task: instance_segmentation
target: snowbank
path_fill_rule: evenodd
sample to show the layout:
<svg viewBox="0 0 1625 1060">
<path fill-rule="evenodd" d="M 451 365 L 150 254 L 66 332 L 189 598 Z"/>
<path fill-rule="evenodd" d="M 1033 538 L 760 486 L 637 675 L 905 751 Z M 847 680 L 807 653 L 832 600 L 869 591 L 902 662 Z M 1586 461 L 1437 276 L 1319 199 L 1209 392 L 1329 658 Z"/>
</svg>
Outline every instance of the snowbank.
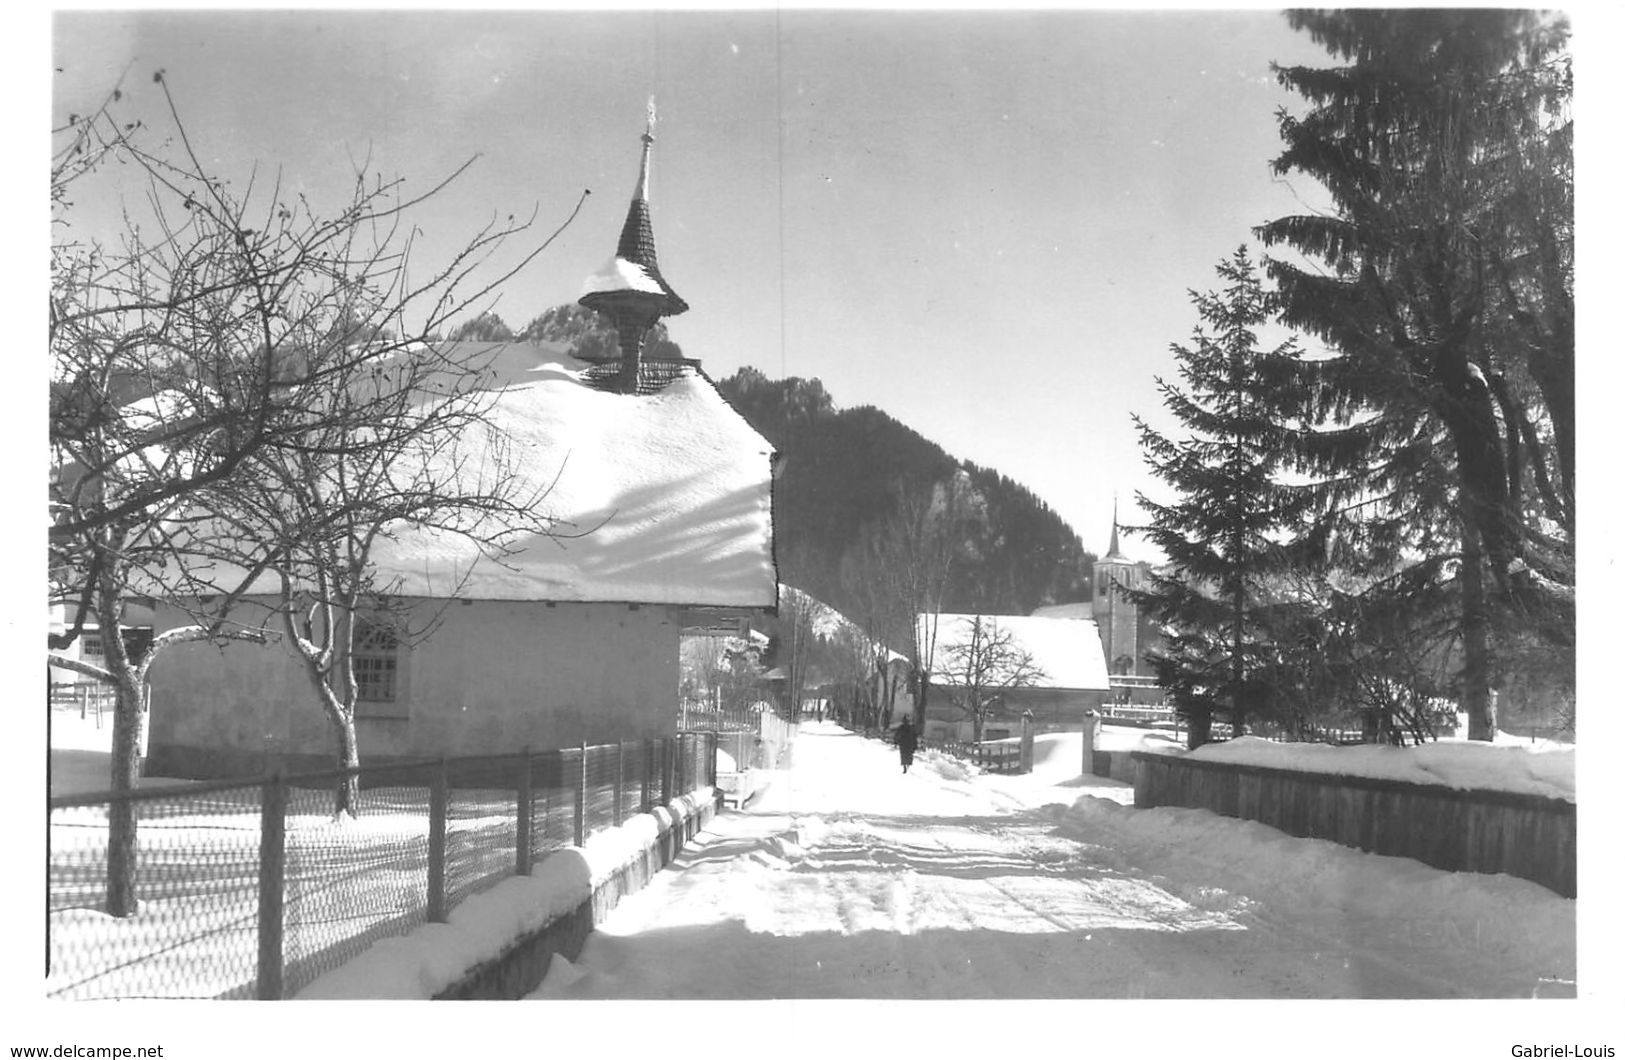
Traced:
<svg viewBox="0 0 1625 1060">
<path fill-rule="evenodd" d="M 541 929 L 590 900 L 596 888 L 657 843 L 661 833 L 699 814 L 708 801 L 708 791 L 692 793 L 588 838 L 584 846 L 559 849 L 534 862 L 530 877 L 515 876 L 465 900 L 450 912 L 446 923 L 425 923 L 404 936 L 381 940 L 347 963 L 318 978 L 298 993 L 297 999 L 429 999 L 457 982 L 471 969 L 502 954 L 518 940 Z"/>
<path fill-rule="evenodd" d="M 1536 970 L 1549 991 L 1572 991 L 1576 964 L 1575 902 L 1533 882 L 1506 875 L 1443 871 L 1410 859 L 1362 852 L 1327 840 L 1294 837 L 1260 823 L 1224 817 L 1205 810 L 1170 807 L 1139 809 L 1086 795 L 1068 809 L 1053 808 L 1062 832 L 1177 861 L 1193 870 L 1180 875 L 1299 909 L 1301 917 L 1352 928 L 1373 949 L 1392 950 L 1437 943 L 1460 947 L 1488 965 L 1511 965 Z"/>
<path fill-rule="evenodd" d="M 1575 801 L 1574 747 L 1570 746 L 1444 741 L 1403 748 L 1379 745 L 1337 746 L 1307 743 L 1278 743 L 1254 737 L 1242 737 L 1225 742 L 1206 745 L 1188 753 L 1195 759 L 1309 772 L 1394 780 L 1472 790 L 1493 790 L 1538 795 Z"/>
<path fill-rule="evenodd" d="M 1095 746 L 1097 750 L 1113 751 L 1162 750 L 1178 749 L 1183 746 L 1182 741 L 1173 732 L 1163 729 L 1150 729 L 1142 727 L 1107 724 L 1102 724 L 1097 735 Z"/>
</svg>

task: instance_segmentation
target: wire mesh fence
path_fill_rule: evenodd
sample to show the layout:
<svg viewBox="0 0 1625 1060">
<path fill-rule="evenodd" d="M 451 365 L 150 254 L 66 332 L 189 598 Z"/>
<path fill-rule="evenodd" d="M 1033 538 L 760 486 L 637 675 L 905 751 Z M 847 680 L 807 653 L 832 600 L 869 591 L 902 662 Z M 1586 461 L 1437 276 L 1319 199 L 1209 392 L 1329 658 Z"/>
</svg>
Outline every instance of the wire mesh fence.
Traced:
<svg viewBox="0 0 1625 1060">
<path fill-rule="evenodd" d="M 406 933 L 426 920 L 425 894 L 428 859 L 430 767 L 417 765 L 367 768 L 361 771 L 362 794 L 349 818 L 334 817 L 334 792 L 343 774 L 331 773 L 291 779 L 287 784 L 284 823 L 281 962 L 284 984 L 290 993 L 355 956 L 377 939 Z"/>
<path fill-rule="evenodd" d="M 686 733 L 669 738 L 494 756 L 452 758 L 287 776 L 58 798 L 50 800 L 47 994 L 59 998 L 286 998 L 383 939 L 444 918 L 457 903 L 509 875 L 527 872 L 532 861 L 688 792 L 715 785 L 715 733 Z M 334 815 L 335 790 L 353 775 L 361 794 L 349 815 Z M 111 916 L 110 890 L 125 880 L 134 891 L 134 908 Z M 129 844 L 119 845 L 113 820 L 122 814 L 133 820 Z M 129 850 L 130 878 L 117 870 L 119 850 Z"/>
<path fill-rule="evenodd" d="M 255 948 L 261 787 L 257 785 L 199 785 L 195 790 L 158 792 L 117 799 L 71 798 L 52 801 L 49 836 L 48 905 L 52 991 L 78 997 L 190 997 L 251 996 L 256 972 Z M 114 917 L 107 914 L 112 817 L 128 813 L 140 839 L 132 880 L 137 906 L 133 916 Z"/>
<path fill-rule="evenodd" d="M 445 828 L 443 870 L 445 907 L 450 909 L 469 896 L 517 872 L 519 775 L 529 755 L 458 760 L 455 775 L 444 778 Z"/>
</svg>

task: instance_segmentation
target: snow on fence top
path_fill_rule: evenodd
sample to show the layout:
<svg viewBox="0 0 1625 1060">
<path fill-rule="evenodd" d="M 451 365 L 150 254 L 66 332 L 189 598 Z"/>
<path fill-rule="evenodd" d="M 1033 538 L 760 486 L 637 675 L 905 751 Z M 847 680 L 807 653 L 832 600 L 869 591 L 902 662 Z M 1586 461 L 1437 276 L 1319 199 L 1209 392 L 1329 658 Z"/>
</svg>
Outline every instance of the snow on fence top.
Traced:
<svg viewBox="0 0 1625 1060">
<path fill-rule="evenodd" d="M 1188 753 L 1191 758 L 1312 773 L 1323 773 L 1439 785 L 1455 789 L 1507 791 L 1575 801 L 1574 751 L 1572 746 L 1550 745 L 1535 747 L 1525 744 L 1443 741 L 1402 748 L 1383 745 L 1336 746 L 1311 743 L 1281 743 L 1246 736 L 1231 740 L 1208 744 Z"/>
</svg>

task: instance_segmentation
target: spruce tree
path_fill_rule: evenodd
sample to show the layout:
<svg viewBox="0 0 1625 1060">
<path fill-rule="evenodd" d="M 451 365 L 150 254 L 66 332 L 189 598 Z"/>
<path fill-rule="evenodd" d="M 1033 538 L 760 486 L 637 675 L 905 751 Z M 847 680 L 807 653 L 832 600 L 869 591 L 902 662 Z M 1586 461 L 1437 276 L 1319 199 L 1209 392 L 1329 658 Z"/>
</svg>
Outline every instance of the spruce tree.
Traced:
<svg viewBox="0 0 1625 1060">
<path fill-rule="evenodd" d="M 1309 261 L 1270 260 L 1267 269 L 1279 292 L 1282 322 L 1325 340 L 1337 357 L 1319 366 L 1322 415 L 1340 419 L 1339 445 L 1325 447 L 1319 471 L 1342 484 L 1342 504 L 1379 495 L 1410 553 L 1434 561 L 1453 578 L 1461 647 L 1460 693 L 1473 739 L 1493 738 L 1490 687 L 1497 682 L 1496 646 L 1536 636 L 1561 659 L 1571 688 L 1574 633 L 1574 415 L 1570 79 L 1564 19 L 1516 9 L 1294 11 L 1288 18 L 1344 63 L 1331 68 L 1277 68 L 1277 79 L 1310 102 L 1307 114 L 1279 116 L 1285 148 L 1273 165 L 1277 174 L 1303 173 L 1325 185 L 1336 208 L 1331 214 L 1283 217 L 1258 229 L 1265 244 L 1291 247 Z"/>
<path fill-rule="evenodd" d="M 1131 597 L 1160 625 L 1165 639 L 1149 660 L 1188 728 L 1191 748 L 1209 741 L 1215 715 L 1228 719 L 1233 736 L 1244 734 L 1249 720 L 1271 710 L 1267 687 L 1259 678 L 1267 636 L 1270 574 L 1291 561 L 1290 539 L 1313 495 L 1281 481 L 1291 450 L 1292 433 L 1282 419 L 1295 400 L 1300 349 L 1292 340 L 1261 350 L 1256 329 L 1270 321 L 1269 297 L 1245 247 L 1217 266 L 1223 289 L 1191 296 L 1200 319 L 1190 346 L 1173 345 L 1183 386 L 1157 380 L 1165 407 L 1186 430 L 1184 438 L 1169 438 L 1134 416 L 1148 466 L 1178 494 L 1167 505 L 1138 497 L 1151 521 L 1137 530 L 1169 559 Z"/>
</svg>

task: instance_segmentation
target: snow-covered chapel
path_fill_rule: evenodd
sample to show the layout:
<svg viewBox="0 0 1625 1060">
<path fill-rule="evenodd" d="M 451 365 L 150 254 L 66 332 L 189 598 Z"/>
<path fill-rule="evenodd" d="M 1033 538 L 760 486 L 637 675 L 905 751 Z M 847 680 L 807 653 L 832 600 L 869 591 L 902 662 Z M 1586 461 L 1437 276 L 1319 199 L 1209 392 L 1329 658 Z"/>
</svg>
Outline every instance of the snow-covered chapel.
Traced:
<svg viewBox="0 0 1625 1060">
<path fill-rule="evenodd" d="M 777 607 L 772 500 L 773 448 L 725 401 L 695 361 L 645 361 L 640 355 L 644 333 L 658 318 L 687 310 L 657 267 L 648 196 L 653 117 L 616 256 L 587 280 L 580 302 L 612 319 L 620 335 L 620 360 L 589 364 L 550 344 L 523 341 L 490 343 L 455 351 L 459 360 L 473 353 L 487 363 L 492 401 L 489 437 L 460 440 L 468 467 L 481 466 L 484 446 L 505 446 L 550 516 L 579 536 L 532 538 L 498 564 L 465 540 L 406 527 L 375 551 L 380 582 L 392 583 L 409 625 L 439 623 L 432 637 L 411 643 L 384 627 L 354 645 L 362 696 L 356 721 L 362 760 L 499 752 L 671 735 L 678 725 L 680 631 L 735 623 Z M 190 645 L 167 653 L 153 668 L 148 773 L 188 777 L 245 775 L 278 763 L 288 768 L 326 767 L 332 760 L 332 736 L 291 646 L 275 644 L 261 649 Z M 154 623 L 161 629 L 187 621 L 175 608 L 160 608 Z"/>
</svg>

